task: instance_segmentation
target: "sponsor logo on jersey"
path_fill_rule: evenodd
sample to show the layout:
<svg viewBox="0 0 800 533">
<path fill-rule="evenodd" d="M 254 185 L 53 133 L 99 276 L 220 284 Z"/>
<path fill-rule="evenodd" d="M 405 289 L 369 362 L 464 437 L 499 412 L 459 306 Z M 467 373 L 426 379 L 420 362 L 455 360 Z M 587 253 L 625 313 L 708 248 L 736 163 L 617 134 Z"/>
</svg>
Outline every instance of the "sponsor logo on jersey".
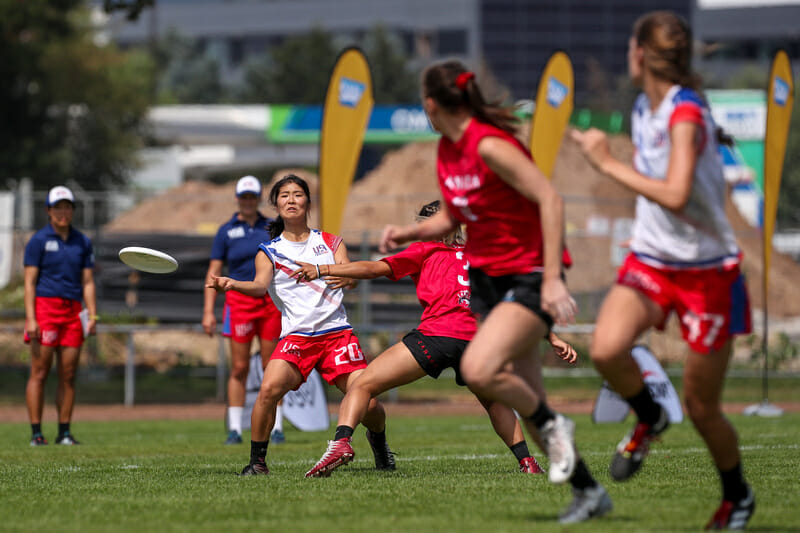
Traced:
<svg viewBox="0 0 800 533">
<path fill-rule="evenodd" d="M 325 244 L 316 245 L 313 249 L 315 256 L 319 256 L 324 254 L 327 252 L 327 248 Z"/>
<path fill-rule="evenodd" d="M 786 81 L 779 77 L 775 75 L 774 82 L 774 96 L 773 96 L 775 103 L 781 106 L 785 106 L 786 103 L 789 96 L 789 85 Z"/>
<path fill-rule="evenodd" d="M 551 76 L 548 81 L 547 90 L 547 101 L 553 108 L 558 108 L 566 98 L 569 92 L 568 87 L 555 78 Z"/>
<path fill-rule="evenodd" d="M 458 292 L 458 304 L 468 308 L 470 307 L 470 290 L 463 290 Z"/>
<path fill-rule="evenodd" d="M 48 252 L 58 252 L 59 250 L 59 245 L 57 240 L 48 240 L 45 244 L 45 251 Z"/>
<path fill-rule="evenodd" d="M 228 230 L 227 234 L 229 239 L 233 239 L 245 237 L 245 231 L 243 227 L 242 226 L 238 226 Z"/>
<path fill-rule="evenodd" d="M 340 104 L 347 107 L 355 108 L 361 100 L 366 87 L 363 83 L 344 77 L 340 79 L 338 90 L 338 99 Z"/>
<path fill-rule="evenodd" d="M 456 175 L 452 176 L 448 176 L 445 180 L 445 186 L 450 190 L 459 190 L 464 191 L 473 190 L 479 188 L 481 185 L 480 177 L 477 175 Z"/>
</svg>

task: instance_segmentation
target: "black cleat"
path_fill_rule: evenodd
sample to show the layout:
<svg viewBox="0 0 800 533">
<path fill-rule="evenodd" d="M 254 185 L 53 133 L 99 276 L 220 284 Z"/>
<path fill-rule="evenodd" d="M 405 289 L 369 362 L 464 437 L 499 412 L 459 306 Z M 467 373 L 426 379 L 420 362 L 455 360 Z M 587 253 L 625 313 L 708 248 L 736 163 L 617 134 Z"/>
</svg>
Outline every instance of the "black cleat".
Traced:
<svg viewBox="0 0 800 533">
<path fill-rule="evenodd" d="M 610 476 L 617 481 L 625 481 L 634 475 L 640 468 L 649 451 L 649 445 L 653 441 L 669 427 L 669 420 L 666 410 L 662 408 L 660 417 L 657 423 L 652 426 L 638 421 L 632 431 L 620 442 L 610 465 Z"/>
<path fill-rule="evenodd" d="M 41 446 L 48 445 L 48 441 L 45 438 L 42 433 L 37 433 L 32 436 L 32 438 L 30 442 L 30 446 Z"/>
<path fill-rule="evenodd" d="M 78 445 L 81 443 L 75 439 L 71 433 L 67 432 L 57 436 L 55 443 L 58 445 Z"/>
<path fill-rule="evenodd" d="M 723 500 L 721 504 L 709 522 L 705 527 L 706 530 L 744 530 L 748 521 L 755 511 L 755 498 L 751 487 L 748 484 L 746 496 L 737 502 Z"/>
<path fill-rule="evenodd" d="M 366 435 L 368 441 L 372 449 L 375 460 L 375 466 L 376 470 L 387 471 L 392 471 L 396 470 L 394 455 L 385 441 L 382 443 L 376 442 L 375 436 L 371 431 L 367 430 Z"/>
<path fill-rule="evenodd" d="M 255 463 L 251 463 L 244 467 L 244 468 L 239 475 L 242 476 L 248 476 L 265 475 L 269 474 L 269 470 L 265 462 L 257 462 Z"/>
</svg>

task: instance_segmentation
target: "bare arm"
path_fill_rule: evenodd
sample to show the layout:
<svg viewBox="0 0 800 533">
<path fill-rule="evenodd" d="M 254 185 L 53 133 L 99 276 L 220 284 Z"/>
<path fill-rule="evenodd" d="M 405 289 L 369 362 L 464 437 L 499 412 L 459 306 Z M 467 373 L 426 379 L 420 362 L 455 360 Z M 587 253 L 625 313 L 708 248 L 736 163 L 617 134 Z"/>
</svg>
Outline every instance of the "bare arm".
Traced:
<svg viewBox="0 0 800 533">
<path fill-rule="evenodd" d="M 90 268 L 84 268 L 82 271 L 83 297 L 89 316 L 88 329 L 90 334 L 94 334 L 96 329 L 97 320 L 96 291 L 96 286 L 93 274 L 93 270 Z"/>
<path fill-rule="evenodd" d="M 332 288 L 348 288 L 353 289 L 358 286 L 358 281 L 349 277 L 343 277 L 333 274 L 329 274 L 329 279 L 325 282 Z M 335 265 L 343 267 L 350 264 L 350 260 L 344 242 L 341 242 L 334 254 Z"/>
<path fill-rule="evenodd" d="M 453 218 L 443 201 L 439 211 L 422 222 L 402 226 L 388 225 L 384 230 L 379 246 L 380 252 L 385 253 L 393 249 L 406 242 L 418 240 L 428 241 L 437 239 L 444 236 L 456 229 L 458 225 L 457 220 Z"/>
<path fill-rule="evenodd" d="M 604 132 L 594 129 L 590 129 L 584 132 L 573 130 L 570 135 L 573 140 L 578 143 L 587 159 L 601 172 L 609 176 L 637 193 L 662 206 L 673 211 L 681 211 L 688 201 L 690 194 L 698 157 L 696 139 L 700 132 L 698 124 L 690 122 L 679 122 L 670 129 L 670 140 L 672 148 L 665 180 L 654 179 L 638 172 L 633 167 L 614 158 L 610 153 L 607 137 Z"/>
<path fill-rule="evenodd" d="M 316 265 L 300 262 L 301 268 L 292 273 L 291 276 L 298 279 L 305 279 L 311 281 L 319 278 L 319 274 L 324 277 L 329 276 L 347 277 L 357 279 L 374 279 L 383 276 L 388 276 L 392 274 L 391 268 L 385 261 L 357 261 L 344 264 L 326 265 Z M 319 273 L 316 267 L 319 266 Z"/>
<path fill-rule="evenodd" d="M 37 339 L 39 335 L 39 328 L 36 320 L 35 307 L 36 283 L 39 272 L 39 268 L 34 266 L 25 266 L 24 271 L 24 302 L 26 319 L 25 324 L 25 331 L 30 339 Z"/>
<path fill-rule="evenodd" d="M 267 288 L 273 280 L 274 268 L 271 262 L 264 252 L 260 250 L 255 257 L 255 261 L 256 273 L 253 281 L 240 281 L 234 280 L 228 277 L 219 277 L 211 275 L 206 287 L 212 288 L 219 292 L 225 292 L 232 290 L 253 297 L 262 297 L 267 293 Z"/>
<path fill-rule="evenodd" d="M 206 278 L 206 285 L 204 288 L 204 303 L 202 321 L 202 326 L 206 334 L 213 336 L 216 330 L 217 322 L 214 313 L 214 309 L 217 293 L 217 291 L 208 286 L 212 276 L 218 277 L 222 274 L 223 266 L 223 261 L 218 259 L 210 260 Z"/>
</svg>

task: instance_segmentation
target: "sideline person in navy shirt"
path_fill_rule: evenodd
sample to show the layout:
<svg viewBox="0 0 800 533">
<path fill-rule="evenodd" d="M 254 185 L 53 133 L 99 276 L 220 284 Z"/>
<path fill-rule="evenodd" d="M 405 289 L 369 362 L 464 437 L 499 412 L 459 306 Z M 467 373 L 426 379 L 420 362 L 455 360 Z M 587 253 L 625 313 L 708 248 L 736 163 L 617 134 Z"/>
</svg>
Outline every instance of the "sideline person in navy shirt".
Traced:
<svg viewBox="0 0 800 533">
<path fill-rule="evenodd" d="M 259 336 L 262 367 L 266 365 L 279 339 L 281 330 L 281 314 L 268 296 L 256 298 L 228 291 L 225 296 L 223 335 L 230 338 L 232 368 L 228 383 L 228 403 L 227 424 L 229 432 L 226 444 L 242 444 L 242 417 L 246 393 L 246 383 L 249 371 L 251 343 L 255 336 Z M 239 210 L 231 219 L 220 227 L 213 242 L 207 278 L 222 276 L 223 265 L 227 264 L 230 278 L 248 282 L 255 278 L 255 258 L 260 243 L 271 241 L 267 227 L 271 221 L 258 211 L 261 198 L 261 183 L 254 176 L 244 176 L 237 182 L 236 193 Z M 209 336 L 213 336 L 217 326 L 214 308 L 217 292 L 213 289 L 206 288 L 204 294 L 204 309 L 202 323 L 204 330 Z M 273 439 L 277 442 L 283 441 L 282 420 L 279 409 Z"/>
<path fill-rule="evenodd" d="M 73 193 L 67 187 L 57 186 L 49 191 L 46 204 L 50 223 L 32 236 L 25 249 L 24 264 L 25 340 L 31 344 L 31 371 L 26 390 L 26 399 L 32 430 L 31 446 L 39 446 L 49 444 L 40 430 L 44 399 L 44 384 L 51 368 L 54 354 L 57 361 L 58 383 L 56 402 L 59 424 L 56 444 L 74 445 L 79 443 L 69 431 L 75 397 L 75 379 L 84 332 L 80 316 L 82 299 L 88 312 L 87 327 L 89 334 L 94 334 L 97 319 L 95 286 L 93 274 L 94 260 L 92 245 L 89 238 L 71 226 L 75 206 Z"/>
</svg>

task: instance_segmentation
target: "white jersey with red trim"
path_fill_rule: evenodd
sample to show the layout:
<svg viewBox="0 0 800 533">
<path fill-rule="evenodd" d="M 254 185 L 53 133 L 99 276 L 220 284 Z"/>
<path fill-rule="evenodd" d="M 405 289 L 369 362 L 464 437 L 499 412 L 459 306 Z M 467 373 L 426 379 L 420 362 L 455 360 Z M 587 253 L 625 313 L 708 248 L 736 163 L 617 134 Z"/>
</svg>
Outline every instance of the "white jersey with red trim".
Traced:
<svg viewBox="0 0 800 533">
<path fill-rule="evenodd" d="M 274 267 L 274 274 L 272 282 L 268 288 L 269 294 L 276 306 L 281 312 L 281 338 L 291 335 L 301 335 L 314 336 L 351 328 L 343 304 L 343 291 L 330 289 L 324 280 L 299 281 L 289 275 L 300 268 L 297 261 L 318 265 L 335 264 L 334 253 L 343 241 L 340 237 L 317 230 L 311 230 L 308 239 L 302 242 L 292 242 L 280 236 L 267 243 L 259 244 L 259 250 L 267 254 Z"/>
<path fill-rule="evenodd" d="M 726 186 L 716 140 L 716 128 L 707 104 L 694 90 L 675 85 L 669 90 L 661 103 L 653 111 L 645 94 L 641 94 L 635 103 L 632 115 L 632 137 L 635 145 L 634 166 L 638 172 L 657 180 L 666 179 L 671 150 L 670 130 L 677 122 L 690 121 L 700 126 L 697 144 L 698 156 L 689 199 L 683 211 L 676 213 L 640 195 L 637 199 L 635 220 L 631 249 L 641 261 L 658 268 L 682 270 L 727 267 L 739 264 L 741 255 L 725 212 Z"/>
</svg>

